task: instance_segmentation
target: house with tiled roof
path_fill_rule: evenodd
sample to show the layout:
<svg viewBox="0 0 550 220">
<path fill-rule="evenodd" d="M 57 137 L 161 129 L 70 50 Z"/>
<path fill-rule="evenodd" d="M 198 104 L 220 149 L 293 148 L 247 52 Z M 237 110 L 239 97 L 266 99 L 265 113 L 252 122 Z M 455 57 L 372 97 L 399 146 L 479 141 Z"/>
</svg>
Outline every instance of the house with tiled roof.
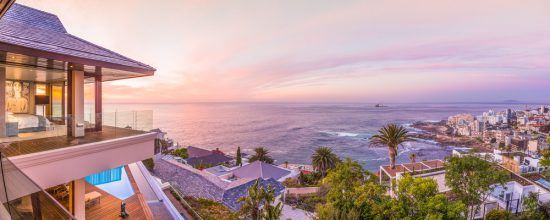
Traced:
<svg viewBox="0 0 550 220">
<path fill-rule="evenodd" d="M 280 196 L 284 191 L 284 187 L 281 182 L 290 175 L 294 173 L 289 170 L 261 162 L 256 162 L 245 165 L 241 167 L 234 167 L 230 168 L 223 166 L 217 166 L 201 170 L 196 169 L 189 165 L 178 161 L 170 154 L 155 162 L 155 174 L 164 181 L 174 183 L 175 187 L 186 196 L 210 199 L 219 202 L 236 211 L 242 206 L 238 201 L 239 198 L 247 195 L 249 187 L 253 185 L 255 181 L 259 181 L 262 187 L 270 187 L 275 190 L 275 195 Z"/>
</svg>

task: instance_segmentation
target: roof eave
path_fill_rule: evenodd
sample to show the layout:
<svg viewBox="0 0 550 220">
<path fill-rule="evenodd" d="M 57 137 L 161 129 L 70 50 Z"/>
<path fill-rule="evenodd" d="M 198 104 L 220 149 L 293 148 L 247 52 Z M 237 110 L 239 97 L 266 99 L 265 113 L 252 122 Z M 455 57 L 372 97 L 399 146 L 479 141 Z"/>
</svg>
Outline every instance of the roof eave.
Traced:
<svg viewBox="0 0 550 220">
<path fill-rule="evenodd" d="M 143 74 L 143 76 L 152 76 L 157 69 L 151 68 L 140 68 L 107 62 L 73 56 L 35 49 L 18 45 L 11 44 L 0 42 L 0 51 L 11 52 L 31 56 L 57 60 L 68 62 L 94 66 L 100 66 L 100 67 L 113 69 Z"/>
<path fill-rule="evenodd" d="M 16 0 L 9 0 L 1 2 L 0 3 L 0 18 L 4 15 L 15 1 Z"/>
</svg>

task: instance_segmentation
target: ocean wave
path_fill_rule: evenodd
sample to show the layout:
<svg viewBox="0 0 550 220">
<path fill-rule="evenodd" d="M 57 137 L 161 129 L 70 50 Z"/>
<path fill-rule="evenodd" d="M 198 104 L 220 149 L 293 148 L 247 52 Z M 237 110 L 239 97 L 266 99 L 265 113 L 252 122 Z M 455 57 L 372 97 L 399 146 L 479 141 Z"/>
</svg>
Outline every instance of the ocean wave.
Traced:
<svg viewBox="0 0 550 220">
<path fill-rule="evenodd" d="M 341 137 L 357 137 L 361 134 L 356 133 L 344 132 L 325 131 L 320 131 L 320 132 L 331 135 Z"/>
<path fill-rule="evenodd" d="M 417 138 L 411 138 L 417 142 L 425 143 L 434 145 L 438 145 L 439 143 L 439 142 L 432 140 L 423 139 Z"/>
<path fill-rule="evenodd" d="M 425 120 L 422 122 L 431 123 L 437 123 L 442 121 L 440 120 Z"/>
</svg>

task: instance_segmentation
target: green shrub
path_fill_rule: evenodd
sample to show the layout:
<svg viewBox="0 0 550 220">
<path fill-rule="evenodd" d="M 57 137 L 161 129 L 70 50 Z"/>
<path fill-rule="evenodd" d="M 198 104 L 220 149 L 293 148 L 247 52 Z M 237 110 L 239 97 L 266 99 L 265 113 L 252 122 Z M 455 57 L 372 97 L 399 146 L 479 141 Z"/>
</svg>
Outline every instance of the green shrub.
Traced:
<svg viewBox="0 0 550 220">
<path fill-rule="evenodd" d="M 219 220 L 223 219 L 234 220 L 240 219 L 238 215 L 234 213 L 227 207 L 220 203 L 208 199 L 189 197 L 185 197 L 185 199 L 189 204 L 203 219 L 208 220 Z"/>
<path fill-rule="evenodd" d="M 141 162 L 145 165 L 145 167 L 151 172 L 153 172 L 155 164 L 154 165 L 154 160 L 151 158 L 147 159 L 146 159 Z"/>
<path fill-rule="evenodd" d="M 284 180 L 282 184 L 284 184 L 282 185 L 288 188 L 297 188 L 302 186 L 299 181 L 298 179 L 292 178 L 288 178 Z"/>
<path fill-rule="evenodd" d="M 503 210 L 492 209 L 486 216 L 486 220 L 511 220 L 512 218 L 512 217 L 509 211 Z"/>
<path fill-rule="evenodd" d="M 188 153 L 186 148 L 178 148 L 180 149 L 173 150 L 171 153 L 172 155 L 177 156 L 183 159 L 189 158 L 188 157 Z"/>
</svg>

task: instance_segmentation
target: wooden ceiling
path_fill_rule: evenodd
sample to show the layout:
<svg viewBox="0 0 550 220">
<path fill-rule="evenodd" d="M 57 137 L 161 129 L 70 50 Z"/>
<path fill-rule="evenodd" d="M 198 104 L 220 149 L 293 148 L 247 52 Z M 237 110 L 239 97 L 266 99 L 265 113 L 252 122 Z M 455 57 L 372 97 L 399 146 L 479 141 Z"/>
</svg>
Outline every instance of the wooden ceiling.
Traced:
<svg viewBox="0 0 550 220">
<path fill-rule="evenodd" d="M 15 1 L 16 0 L 0 0 L 0 19 L 8 9 Z"/>
</svg>

